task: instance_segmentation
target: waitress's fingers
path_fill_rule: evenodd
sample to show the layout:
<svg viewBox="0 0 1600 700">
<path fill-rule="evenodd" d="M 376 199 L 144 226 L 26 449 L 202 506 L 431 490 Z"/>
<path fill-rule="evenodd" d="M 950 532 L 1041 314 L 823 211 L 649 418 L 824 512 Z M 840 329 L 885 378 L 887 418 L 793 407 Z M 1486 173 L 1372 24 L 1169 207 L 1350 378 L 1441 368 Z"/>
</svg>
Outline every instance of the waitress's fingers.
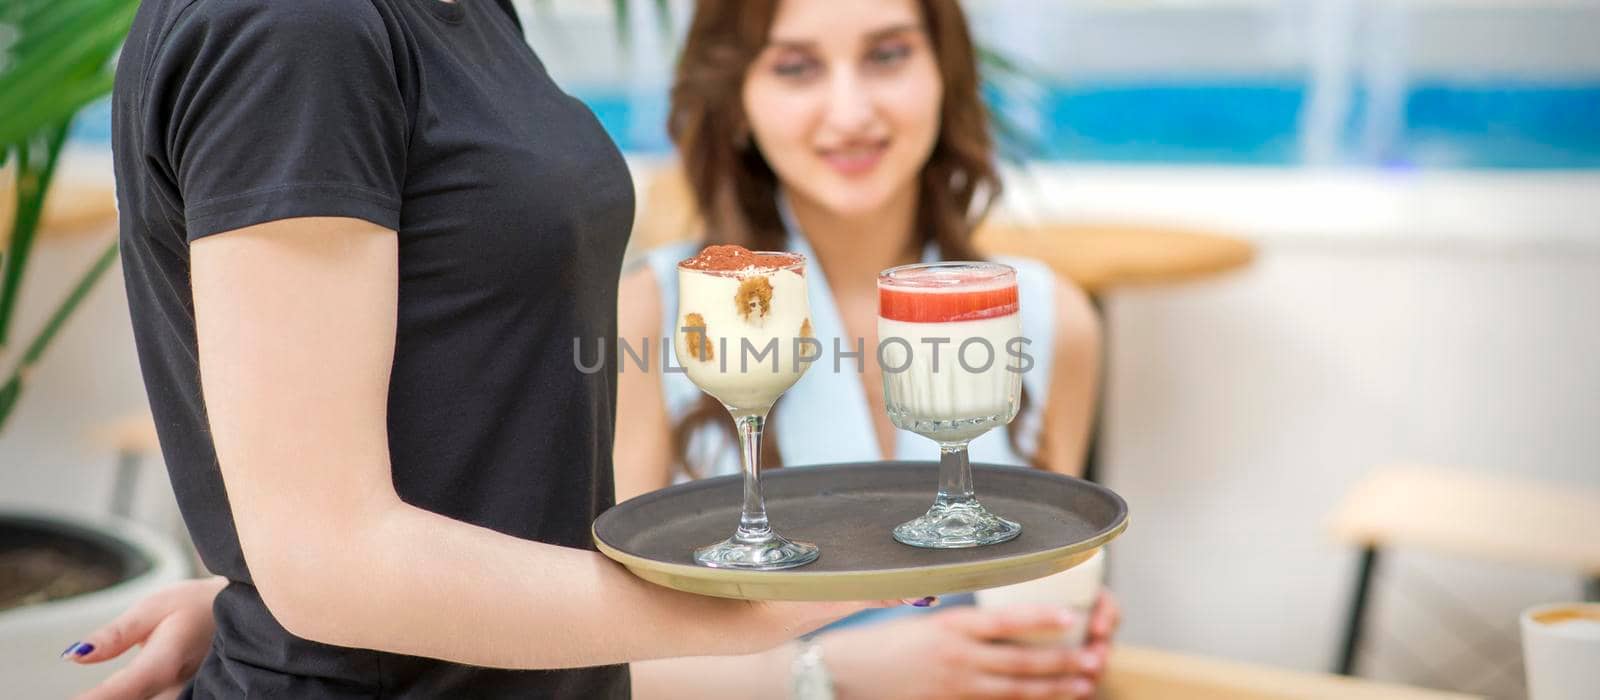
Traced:
<svg viewBox="0 0 1600 700">
<path fill-rule="evenodd" d="M 211 645 L 211 628 L 181 615 L 168 615 L 149 633 L 140 650 L 126 666 L 83 695 L 77 700 L 140 700 L 164 694 L 174 686 L 183 686 L 194 676 L 202 664 Z"/>
<path fill-rule="evenodd" d="M 116 658 L 129 649 L 144 642 L 169 611 L 157 593 L 142 600 L 109 622 L 70 645 L 61 655 L 63 659 L 82 664 L 92 664 Z"/>
<path fill-rule="evenodd" d="M 129 664 L 78 697 L 74 700 L 144 700 L 167 692 L 175 686 L 182 686 L 194 672 L 187 668 L 179 656 L 158 646 L 152 645 L 139 652 Z"/>
</svg>

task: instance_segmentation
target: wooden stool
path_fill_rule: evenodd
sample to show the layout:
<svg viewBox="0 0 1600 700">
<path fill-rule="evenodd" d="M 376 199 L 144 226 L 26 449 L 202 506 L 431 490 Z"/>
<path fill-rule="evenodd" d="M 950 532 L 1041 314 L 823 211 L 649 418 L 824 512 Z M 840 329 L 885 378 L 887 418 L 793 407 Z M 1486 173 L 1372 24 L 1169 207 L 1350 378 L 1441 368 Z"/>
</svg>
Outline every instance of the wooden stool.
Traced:
<svg viewBox="0 0 1600 700">
<path fill-rule="evenodd" d="M 1600 491 L 1434 467 L 1400 465 L 1377 469 L 1354 488 L 1337 507 L 1330 528 L 1337 540 L 1359 548 L 1362 553 L 1336 672 L 1352 674 L 1362 635 L 1373 574 L 1383 548 L 1395 546 L 1412 547 L 1444 554 L 1510 565 L 1538 567 L 1585 577 L 1585 598 L 1600 601 Z"/>
<path fill-rule="evenodd" d="M 1323 674 L 1302 672 L 1117 644 L 1112 652 L 1098 697 L 1104 700 L 1136 700 L 1176 698 L 1190 700 L 1470 700 L 1473 696 Z"/>
</svg>

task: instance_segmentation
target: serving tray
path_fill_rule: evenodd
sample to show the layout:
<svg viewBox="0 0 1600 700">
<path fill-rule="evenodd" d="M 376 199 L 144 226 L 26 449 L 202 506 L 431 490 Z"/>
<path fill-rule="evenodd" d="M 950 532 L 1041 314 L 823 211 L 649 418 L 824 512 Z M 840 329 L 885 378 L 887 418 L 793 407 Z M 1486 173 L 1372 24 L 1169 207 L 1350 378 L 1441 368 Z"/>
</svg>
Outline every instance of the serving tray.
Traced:
<svg viewBox="0 0 1600 700">
<path fill-rule="evenodd" d="M 599 550 L 645 580 L 673 589 L 704 595 L 752 600 L 875 600 L 959 593 L 1035 579 L 1075 566 L 1126 529 L 1129 510 L 1121 497 L 1098 484 L 1039 470 L 1005 466 L 973 464 L 977 496 L 990 511 L 1024 525 L 1022 534 L 1009 542 L 975 548 L 938 550 L 910 547 L 892 539 L 892 527 L 927 511 L 939 483 L 937 463 L 891 461 L 795 467 L 763 472 L 762 480 L 769 518 L 777 532 L 791 539 L 813 542 L 822 549 L 817 562 L 781 571 L 749 571 L 701 567 L 692 560 L 693 549 L 728 538 L 738 523 L 742 499 L 742 475 L 708 478 L 655 491 L 616 505 L 597 518 L 592 531 Z"/>
</svg>

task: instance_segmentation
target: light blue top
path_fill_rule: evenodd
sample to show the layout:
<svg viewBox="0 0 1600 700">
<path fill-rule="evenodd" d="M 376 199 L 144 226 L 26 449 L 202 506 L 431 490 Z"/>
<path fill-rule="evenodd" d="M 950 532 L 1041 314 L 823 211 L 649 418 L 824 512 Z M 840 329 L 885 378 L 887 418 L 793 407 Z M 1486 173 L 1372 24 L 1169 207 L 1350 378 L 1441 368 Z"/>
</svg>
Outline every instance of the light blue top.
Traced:
<svg viewBox="0 0 1600 700">
<path fill-rule="evenodd" d="M 836 360 L 835 348 L 854 353 L 855 341 L 846 341 L 844 324 L 824 273 L 805 237 L 791 224 L 787 249 L 807 257 L 807 280 L 813 335 L 822 343 L 822 356 L 779 401 L 770 424 L 785 467 L 882 459 L 857 360 L 848 357 Z M 1023 258 L 996 258 L 1017 270 L 1022 330 L 1035 365 L 1022 376 L 1032 404 L 1029 414 L 1016 418 L 1023 429 L 1019 441 L 1025 450 L 1035 449 L 1041 413 L 1049 389 L 1053 360 L 1055 305 L 1053 272 L 1040 262 Z M 674 338 L 678 318 L 678 263 L 696 254 L 701 246 L 693 241 L 665 245 L 645 253 L 644 260 L 656 277 L 662 313 L 660 338 Z M 717 476 L 740 473 L 738 450 L 723 431 L 704 430 L 689 442 L 699 476 Z M 701 400 L 702 392 L 683 372 L 658 372 L 669 420 L 676 424 Z M 975 462 L 1027 466 L 1027 460 L 1012 449 L 1005 430 L 992 430 L 970 443 L 970 458 Z M 895 440 L 895 460 L 937 461 L 939 453 L 935 442 L 902 430 Z M 925 251 L 924 262 L 937 261 L 937 248 L 931 245 Z M 866 361 L 876 350 L 866 347 Z M 683 364 L 673 355 L 672 367 Z M 668 341 L 665 352 L 675 352 Z"/>
</svg>

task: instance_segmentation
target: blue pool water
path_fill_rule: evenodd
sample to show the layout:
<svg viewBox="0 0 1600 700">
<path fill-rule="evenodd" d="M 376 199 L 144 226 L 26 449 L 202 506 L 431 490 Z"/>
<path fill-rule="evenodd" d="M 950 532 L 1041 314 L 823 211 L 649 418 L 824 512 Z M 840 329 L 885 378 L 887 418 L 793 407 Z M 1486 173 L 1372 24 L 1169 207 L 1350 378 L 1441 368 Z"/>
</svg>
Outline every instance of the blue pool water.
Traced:
<svg viewBox="0 0 1600 700">
<path fill-rule="evenodd" d="M 1288 166 L 1300 164 L 1301 114 L 1307 100 L 1307 86 L 1295 80 L 1266 80 L 1208 84 L 1101 83 L 1048 86 L 1026 104 L 1011 103 L 1004 95 L 992 95 L 994 103 L 1020 125 L 1034 125 L 1028 132 L 1032 158 L 1061 162 L 1168 163 Z M 1565 83 L 1424 83 L 1411 86 L 1403 111 L 1403 123 L 1391 138 L 1357 148 L 1359 114 L 1351 114 L 1351 126 L 1343 137 L 1343 162 L 1384 166 L 1517 169 L 1600 168 L 1600 81 Z M 574 94 L 587 103 L 624 151 L 657 155 L 671 150 L 663 124 L 666 94 L 641 96 L 603 87 L 575 89 Z M 73 137 L 81 143 L 107 143 L 110 113 L 103 103 L 85 111 L 74 126 Z M 1362 111 L 1366 101 L 1357 94 L 1351 111 Z"/>
</svg>

